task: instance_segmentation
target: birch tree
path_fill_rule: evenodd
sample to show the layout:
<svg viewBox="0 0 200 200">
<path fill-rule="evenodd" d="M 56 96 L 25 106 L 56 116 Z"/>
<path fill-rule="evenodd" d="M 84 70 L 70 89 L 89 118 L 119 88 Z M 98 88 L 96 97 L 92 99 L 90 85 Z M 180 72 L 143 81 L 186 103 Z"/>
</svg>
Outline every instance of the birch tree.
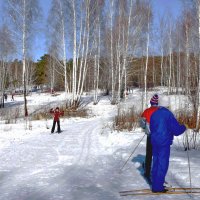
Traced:
<svg viewBox="0 0 200 200">
<path fill-rule="evenodd" d="M 132 11 L 133 1 L 131 0 L 130 3 L 128 18 L 127 31 L 125 31 L 125 27 L 123 27 L 123 41 L 124 45 L 123 58 L 123 64 L 122 75 L 122 79 L 124 76 L 124 87 L 125 91 L 124 95 L 126 95 L 126 91 L 127 87 L 126 83 L 127 77 L 127 73 L 126 75 L 127 71 L 126 69 L 127 67 L 127 60 L 128 54 L 129 42 L 130 28 L 132 15 Z M 126 38 L 124 35 L 126 32 Z M 119 86 L 119 90 L 121 89 Z"/>
<path fill-rule="evenodd" d="M 95 61 L 94 68 L 94 104 L 95 106 L 98 102 L 98 96 L 99 78 L 100 60 L 101 54 L 101 23 L 102 23 L 100 19 L 101 19 L 102 15 L 103 5 L 104 7 L 104 2 L 105 1 L 101 0 L 99 1 L 98 1 L 94 9 L 94 43 L 95 43 L 94 48 L 94 63 Z"/>
<path fill-rule="evenodd" d="M 200 68 L 200 0 L 196 0 L 197 13 L 198 23 L 198 39 L 199 39 L 198 44 L 199 46 L 198 45 L 199 51 L 198 55 L 199 61 L 199 70 Z M 197 95 L 198 99 L 197 97 L 198 101 L 197 112 L 197 117 L 196 130 L 199 130 L 200 113 L 200 70 L 197 71 L 199 71 L 198 78 L 198 90 Z"/>
<path fill-rule="evenodd" d="M 114 76 L 115 78 L 114 73 L 113 58 L 113 15 L 114 9 L 113 11 L 114 7 L 114 0 L 111 0 L 110 3 L 110 63 L 111 67 L 110 65 L 111 69 L 111 86 L 112 84 L 111 88 L 112 92 L 111 93 L 112 97 L 111 95 L 111 103 L 114 104 L 115 102 L 115 85 Z"/>
<path fill-rule="evenodd" d="M 152 12 L 151 14 L 150 3 L 147 9 L 147 30 L 146 35 L 147 33 L 146 38 L 147 36 L 146 41 L 146 59 L 145 64 L 144 79 L 144 104 L 143 111 L 147 106 L 147 77 L 148 65 L 149 49 L 150 32 L 150 24 L 151 16 Z"/>
<path fill-rule="evenodd" d="M 51 7 L 48 18 L 48 23 L 47 27 L 48 29 L 47 33 L 48 41 L 48 47 L 50 55 L 54 58 L 54 61 L 56 61 L 58 68 L 57 70 L 62 74 L 64 74 L 64 83 L 65 93 L 66 95 L 69 91 L 67 76 L 67 63 L 66 65 L 67 60 L 66 53 L 67 55 L 67 50 L 66 45 L 67 41 L 66 36 L 67 38 L 67 14 L 69 7 L 68 8 L 69 4 L 68 1 L 60 0 L 53 0 L 51 4 Z M 55 63 L 53 61 L 53 68 L 55 67 Z"/>
<path fill-rule="evenodd" d="M 161 73 L 160 78 L 160 85 L 163 86 L 164 78 L 163 79 L 164 75 L 164 69 L 163 71 L 164 60 L 164 55 L 165 45 L 166 31 L 167 33 L 166 26 L 166 15 L 162 17 L 159 17 L 159 25 L 158 23 L 159 29 L 159 38 L 158 36 L 159 40 L 158 41 L 159 45 L 159 49 L 161 53 L 161 58 L 160 69 Z"/>
<path fill-rule="evenodd" d="M 190 85 L 189 81 L 190 73 L 190 52 L 191 46 L 190 48 L 191 41 L 190 43 L 191 38 L 192 22 L 191 12 L 190 10 L 185 8 L 184 12 L 183 13 L 183 27 L 182 32 L 183 30 L 183 35 L 184 47 L 186 56 L 185 57 L 185 93 L 188 94 L 189 94 L 190 90 Z"/>
<path fill-rule="evenodd" d="M 31 42 L 33 41 L 35 31 L 34 27 L 35 27 L 37 23 L 36 23 L 39 18 L 40 14 L 40 10 L 38 2 L 38 0 L 8 0 L 5 2 L 7 9 L 8 19 L 11 23 L 10 24 L 12 32 L 11 33 L 19 49 L 21 49 L 21 53 L 20 53 L 22 60 L 22 80 L 23 84 L 24 102 L 24 114 L 26 118 L 28 115 L 27 100 L 26 95 L 27 97 L 26 80 L 26 66 L 27 68 L 26 62 L 27 54 L 30 49 Z"/>
<path fill-rule="evenodd" d="M 88 65 L 87 61 L 88 59 L 89 46 L 90 32 L 91 25 L 90 22 L 90 11 L 91 13 L 90 6 L 90 0 L 86 0 L 85 3 L 85 22 L 84 39 L 83 37 L 84 44 L 83 48 L 84 48 L 83 54 L 83 58 L 82 65 L 83 63 L 82 71 L 79 70 L 80 72 L 79 76 L 80 86 L 78 89 L 77 96 L 78 96 L 77 99 L 79 101 L 81 97 L 82 92 L 83 94 L 83 89 L 85 81 Z"/>
<path fill-rule="evenodd" d="M 76 37 L 77 33 L 76 16 L 76 11 L 75 2 L 74 0 L 72 1 L 73 17 L 73 77 L 72 90 L 73 94 L 72 92 L 72 97 L 73 101 L 76 101 L 77 97 L 76 98 L 77 82 L 76 84 L 77 78 L 77 66 L 76 57 L 77 49 L 76 45 L 77 41 Z"/>
<path fill-rule="evenodd" d="M 168 34 L 169 42 L 168 47 L 169 51 L 168 49 L 169 57 L 169 68 L 168 83 L 168 96 L 171 92 L 171 87 L 172 71 L 172 25 L 170 20 L 169 22 L 169 30 Z"/>
<path fill-rule="evenodd" d="M 4 26 L 0 27 L 0 107 L 4 107 L 4 94 L 6 86 L 6 79 L 8 74 L 9 65 L 8 63 L 10 58 L 12 58 L 12 56 L 14 53 L 16 49 L 15 48 L 14 42 L 12 40 L 11 36 L 10 31 L 6 25 L 2 25 Z"/>
</svg>

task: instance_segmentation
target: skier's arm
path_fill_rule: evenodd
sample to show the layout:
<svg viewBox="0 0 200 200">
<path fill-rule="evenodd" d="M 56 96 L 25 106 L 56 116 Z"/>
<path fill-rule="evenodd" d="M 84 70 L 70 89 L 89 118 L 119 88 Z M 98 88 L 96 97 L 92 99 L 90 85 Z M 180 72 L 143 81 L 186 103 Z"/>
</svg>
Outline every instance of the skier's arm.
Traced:
<svg viewBox="0 0 200 200">
<path fill-rule="evenodd" d="M 52 114 L 54 114 L 54 111 L 52 107 L 50 110 L 51 115 Z"/>
<path fill-rule="evenodd" d="M 146 123 L 147 123 L 145 118 L 141 117 L 139 121 L 140 127 L 143 129 L 147 128 L 146 127 Z"/>
<path fill-rule="evenodd" d="M 176 136 L 178 136 L 182 134 L 186 129 L 185 125 L 180 125 L 179 123 L 173 115 L 173 113 L 170 117 L 170 131 Z"/>
<path fill-rule="evenodd" d="M 63 116 L 64 116 L 64 111 L 60 111 L 60 115 Z"/>
<path fill-rule="evenodd" d="M 144 129 L 146 135 L 149 135 L 150 133 L 149 123 L 147 122 L 145 118 L 142 117 L 139 122 L 140 123 L 140 127 L 143 129 Z"/>
</svg>

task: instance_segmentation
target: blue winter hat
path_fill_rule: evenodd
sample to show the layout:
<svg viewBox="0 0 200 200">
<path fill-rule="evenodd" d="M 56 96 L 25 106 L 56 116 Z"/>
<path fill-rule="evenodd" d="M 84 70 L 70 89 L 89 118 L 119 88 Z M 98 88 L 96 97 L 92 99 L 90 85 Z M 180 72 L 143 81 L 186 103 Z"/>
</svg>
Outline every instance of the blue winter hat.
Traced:
<svg viewBox="0 0 200 200">
<path fill-rule="evenodd" d="M 151 98 L 150 103 L 152 105 L 158 105 L 158 98 L 159 98 L 157 94 L 153 94 L 155 95 Z"/>
</svg>

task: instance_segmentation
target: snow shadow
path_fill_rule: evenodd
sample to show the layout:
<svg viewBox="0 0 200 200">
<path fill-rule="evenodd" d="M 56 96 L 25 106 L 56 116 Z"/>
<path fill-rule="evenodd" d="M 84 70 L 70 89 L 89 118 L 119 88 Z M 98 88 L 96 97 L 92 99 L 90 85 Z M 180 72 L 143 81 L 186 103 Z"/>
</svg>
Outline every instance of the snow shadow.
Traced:
<svg viewBox="0 0 200 200">
<path fill-rule="evenodd" d="M 4 104 L 4 108 L 10 108 L 22 105 L 24 104 L 24 101 L 13 101 L 9 102 L 5 102 Z"/>
<path fill-rule="evenodd" d="M 46 166 L 46 170 L 45 168 L 34 174 L 32 172 L 30 177 L 25 174 L 30 174 L 29 169 L 19 169 L 13 168 L 11 173 L 10 171 L 6 172 L 0 173 L 1 180 L 0 189 L 2 191 L 0 195 L 0 200 L 68 200 L 119 200 L 120 198 L 119 193 L 118 193 L 121 187 L 122 181 L 119 177 L 118 170 L 119 166 L 113 161 L 115 161 L 112 156 L 105 157 L 101 156 L 96 158 L 96 162 L 91 164 L 89 160 L 83 165 L 77 165 L 64 166 L 64 163 L 61 165 Z"/>
<path fill-rule="evenodd" d="M 145 156 L 140 154 L 136 155 L 138 156 L 133 157 L 133 159 L 131 160 L 134 164 L 135 162 L 135 167 L 136 167 L 140 174 L 144 179 L 146 182 L 147 183 L 149 184 L 148 180 L 144 177 L 144 173 L 143 164 L 145 160 Z"/>
</svg>

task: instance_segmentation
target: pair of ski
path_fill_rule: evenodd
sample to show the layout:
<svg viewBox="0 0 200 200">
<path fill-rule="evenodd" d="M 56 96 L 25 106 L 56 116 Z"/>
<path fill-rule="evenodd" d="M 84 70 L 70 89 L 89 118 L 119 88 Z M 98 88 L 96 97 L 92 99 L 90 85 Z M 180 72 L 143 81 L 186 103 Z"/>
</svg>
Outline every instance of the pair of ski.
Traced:
<svg viewBox="0 0 200 200">
<path fill-rule="evenodd" d="M 178 194 L 176 195 L 181 194 L 199 194 L 200 196 L 200 188 L 195 188 L 179 187 L 173 187 L 171 188 L 166 188 L 169 189 L 165 192 L 156 192 L 156 193 L 151 191 L 150 189 L 142 189 L 134 190 L 120 191 L 120 196 L 137 196 L 154 195 L 168 195 L 175 194 L 173 195 Z"/>
</svg>

